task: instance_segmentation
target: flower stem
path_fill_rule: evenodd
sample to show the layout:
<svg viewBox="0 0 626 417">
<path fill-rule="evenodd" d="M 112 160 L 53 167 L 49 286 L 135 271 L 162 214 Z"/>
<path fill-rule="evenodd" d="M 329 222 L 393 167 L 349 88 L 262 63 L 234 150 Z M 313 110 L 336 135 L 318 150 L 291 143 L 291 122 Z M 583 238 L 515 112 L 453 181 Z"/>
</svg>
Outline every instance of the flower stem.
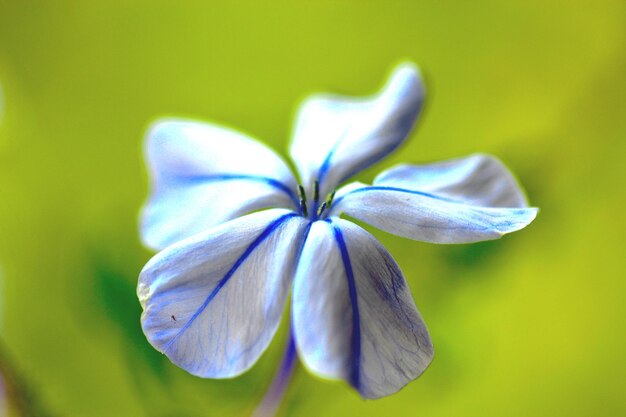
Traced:
<svg viewBox="0 0 626 417">
<path fill-rule="evenodd" d="M 297 360 L 297 354 L 292 330 L 290 329 L 282 361 L 279 368 L 276 373 L 274 378 L 262 401 L 253 413 L 252 417 L 272 417 L 276 415 L 292 376 Z"/>
</svg>

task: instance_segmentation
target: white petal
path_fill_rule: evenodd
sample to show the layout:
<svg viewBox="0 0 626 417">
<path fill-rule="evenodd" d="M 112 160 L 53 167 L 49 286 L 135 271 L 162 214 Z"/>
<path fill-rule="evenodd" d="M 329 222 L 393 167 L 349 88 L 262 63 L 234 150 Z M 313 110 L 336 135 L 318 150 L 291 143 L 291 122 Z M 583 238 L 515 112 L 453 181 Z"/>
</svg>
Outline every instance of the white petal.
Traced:
<svg viewBox="0 0 626 417">
<path fill-rule="evenodd" d="M 409 289 L 398 266 L 386 250 L 368 232 L 347 221 L 333 217 L 332 221 L 320 221 L 313 223 L 303 249 L 294 284 L 293 307 L 294 328 L 297 347 L 304 364 L 312 371 L 326 377 L 347 380 L 364 398 L 376 398 L 392 394 L 420 375 L 433 359 L 433 347 L 425 325 L 416 308 Z"/>
<path fill-rule="evenodd" d="M 313 96 L 305 101 L 299 110 L 290 152 L 297 166 L 307 193 L 311 193 L 314 181 L 319 180 L 322 199 L 343 181 L 380 160 L 397 148 L 406 138 L 413 126 L 422 106 L 424 90 L 419 70 L 414 64 L 404 63 L 394 70 L 385 86 L 378 95 L 365 99 L 360 99 L 326 94 Z"/>
<path fill-rule="evenodd" d="M 145 151 L 151 175 L 152 189 L 150 197 L 142 212 L 142 238 L 147 246 L 159 249 L 249 212 L 270 207 L 297 208 L 297 184 L 286 164 L 270 149 L 244 134 L 219 126 L 198 122 L 166 119 L 155 123 L 148 133 L 146 142 Z"/>
<path fill-rule="evenodd" d="M 142 327 L 150 343 L 177 365 L 191 373 L 202 377 L 221 378 L 236 376 L 251 367 L 266 348 L 277 328 L 295 270 L 296 256 L 300 251 L 305 228 L 308 223 L 302 218 L 286 210 L 272 209 L 242 217 L 168 247 L 150 260 L 141 273 L 137 291 L 143 310 Z"/>
<path fill-rule="evenodd" d="M 385 186 L 401 188 L 429 193 L 477 206 L 496 207 L 527 207 L 526 199 L 519 185 L 509 170 L 495 157 L 482 154 L 475 154 L 467 157 L 454 159 L 423 165 L 400 165 L 383 172 L 375 178 L 373 185 L 378 186 Z"/>
<path fill-rule="evenodd" d="M 350 184 L 339 192 L 328 215 L 337 215 L 343 213 L 390 233 L 416 240 L 434 243 L 466 243 L 496 239 L 508 233 L 522 229 L 535 219 L 538 208 L 499 208 L 468 205 L 462 200 L 456 200 L 420 191 L 384 186 L 367 186 L 363 184 Z"/>
</svg>

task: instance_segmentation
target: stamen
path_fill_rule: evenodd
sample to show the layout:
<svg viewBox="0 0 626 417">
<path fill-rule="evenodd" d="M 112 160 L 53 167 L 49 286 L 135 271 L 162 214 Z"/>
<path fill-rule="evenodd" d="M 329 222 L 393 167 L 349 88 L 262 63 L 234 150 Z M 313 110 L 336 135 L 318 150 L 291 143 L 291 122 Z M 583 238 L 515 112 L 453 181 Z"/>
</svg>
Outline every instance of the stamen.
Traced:
<svg viewBox="0 0 626 417">
<path fill-rule="evenodd" d="M 314 201 L 319 201 L 319 180 L 316 180 L 314 184 Z"/>
<path fill-rule="evenodd" d="M 306 196 L 305 190 L 303 186 L 299 184 L 298 187 L 298 191 L 300 199 L 299 201 L 300 207 L 302 213 L 306 218 L 308 215 L 308 210 L 306 202 L 307 201 Z"/>
<path fill-rule="evenodd" d="M 300 198 L 306 202 L 306 194 L 303 186 L 302 185 L 298 185 L 298 190 Z"/>
<path fill-rule="evenodd" d="M 317 215 L 320 216 L 323 212 L 327 206 L 327 202 L 323 202 L 321 206 L 319 208 L 317 212 Z"/>
<path fill-rule="evenodd" d="M 330 195 L 328 199 L 327 200 L 328 204 L 326 205 L 330 208 L 333 202 L 335 196 L 336 190 L 334 190 Z"/>
<path fill-rule="evenodd" d="M 308 210 L 305 198 L 301 198 L 300 201 L 300 207 L 302 211 L 303 215 L 303 216 L 307 217 L 308 215 Z"/>
</svg>

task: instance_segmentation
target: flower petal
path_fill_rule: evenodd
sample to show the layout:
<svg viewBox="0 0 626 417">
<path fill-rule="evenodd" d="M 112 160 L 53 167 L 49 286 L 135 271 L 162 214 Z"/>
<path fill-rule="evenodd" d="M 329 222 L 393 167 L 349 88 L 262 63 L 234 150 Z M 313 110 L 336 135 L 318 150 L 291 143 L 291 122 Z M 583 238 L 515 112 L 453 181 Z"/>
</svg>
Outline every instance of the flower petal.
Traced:
<svg viewBox="0 0 626 417">
<path fill-rule="evenodd" d="M 394 70 L 385 86 L 378 95 L 365 99 L 360 99 L 326 94 L 312 96 L 301 105 L 297 118 L 292 145 L 290 151 L 299 171 L 303 183 L 308 193 L 312 192 L 313 183 L 318 180 L 320 184 L 320 195 L 324 196 L 350 177 L 380 160 L 397 148 L 406 138 L 413 126 L 422 106 L 424 89 L 418 68 L 410 63 L 403 63 Z"/>
<path fill-rule="evenodd" d="M 271 150 L 255 140 L 235 131 L 223 127 L 199 122 L 165 119 L 154 124 L 147 136 L 145 152 L 152 178 L 152 190 L 150 198 L 143 210 L 141 232 L 145 245 L 159 249 L 249 212 L 270 207 L 296 208 L 298 200 L 296 196 L 297 184 L 286 164 Z"/>
<path fill-rule="evenodd" d="M 373 185 L 378 186 L 387 186 L 425 192 L 478 206 L 495 207 L 528 207 L 527 202 L 523 192 L 511 172 L 495 157 L 483 154 L 475 154 L 467 157 L 452 159 L 435 163 L 423 165 L 400 165 L 383 172 L 375 178 Z"/>
<path fill-rule="evenodd" d="M 463 200 L 459 200 L 420 191 L 379 185 L 369 186 L 362 184 L 349 184 L 340 191 L 328 215 L 337 215 L 343 213 L 390 233 L 416 240 L 434 243 L 466 243 L 496 239 L 508 233 L 522 229 L 535 219 L 538 208 L 503 208 L 476 206 L 468 204 Z"/>
<path fill-rule="evenodd" d="M 310 370 L 323 376 L 347 380 L 364 398 L 376 398 L 392 394 L 417 377 L 426 369 L 433 357 L 433 347 L 425 325 L 416 308 L 409 289 L 398 266 L 386 250 L 366 231 L 345 220 L 335 218 L 313 223 L 304 246 L 294 282 L 293 309 L 294 328 L 297 348 L 304 363 Z"/>
<path fill-rule="evenodd" d="M 141 272 L 137 292 L 143 309 L 142 320 L 143 330 L 151 344 L 177 365 L 195 375 L 213 378 L 223 378 L 236 376 L 251 367 L 266 348 L 277 328 L 291 283 L 305 228 L 308 223 L 302 218 L 287 210 L 273 209 L 242 217 L 168 247 L 151 259 Z"/>
</svg>

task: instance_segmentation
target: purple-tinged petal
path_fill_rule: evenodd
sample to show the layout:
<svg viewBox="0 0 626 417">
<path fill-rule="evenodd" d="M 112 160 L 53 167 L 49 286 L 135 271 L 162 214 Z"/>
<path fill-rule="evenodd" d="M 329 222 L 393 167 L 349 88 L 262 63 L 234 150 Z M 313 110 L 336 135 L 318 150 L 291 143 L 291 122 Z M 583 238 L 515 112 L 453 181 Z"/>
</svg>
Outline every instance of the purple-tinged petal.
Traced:
<svg viewBox="0 0 626 417">
<path fill-rule="evenodd" d="M 145 147 L 146 158 L 151 176 L 151 195 L 142 212 L 141 236 L 145 244 L 155 249 L 162 249 L 171 244 L 232 219 L 256 210 L 273 207 L 297 208 L 297 185 L 289 168 L 270 148 L 239 132 L 212 124 L 172 119 L 165 119 L 154 124 L 148 132 Z"/>
<path fill-rule="evenodd" d="M 390 233 L 416 240 L 434 243 L 466 243 L 496 239 L 525 227 L 533 221 L 537 214 L 538 208 L 506 208 L 475 206 L 450 197 L 416 190 L 387 186 L 356 184 L 350 184 L 337 192 L 337 197 L 329 213 L 336 216 L 343 213 Z"/>
<path fill-rule="evenodd" d="M 314 222 L 310 230 L 298 266 L 294 284 L 293 307 L 294 330 L 298 351 L 306 367 L 324 377 L 347 380 L 365 398 L 377 398 L 392 394 L 417 377 L 426 369 L 433 357 L 433 347 L 425 325 L 416 307 L 406 282 L 398 266 L 386 250 L 368 232 L 347 221 L 334 218 L 330 220 Z"/>
<path fill-rule="evenodd" d="M 178 366 L 197 376 L 212 378 L 224 378 L 236 376 L 251 367 L 266 348 L 277 328 L 290 288 L 303 238 L 308 222 L 290 211 L 279 209 L 272 209 L 242 217 L 168 247 L 151 259 L 141 272 L 137 292 L 143 309 L 142 320 L 143 330 L 151 344 Z"/>
<path fill-rule="evenodd" d="M 404 63 L 394 69 L 387 83 L 378 95 L 362 99 L 326 94 L 315 95 L 304 101 L 299 110 L 297 118 L 290 152 L 296 164 L 307 193 L 311 199 L 314 181 L 319 181 L 322 198 L 351 176 L 372 165 L 392 152 L 405 140 L 412 128 L 422 107 L 424 91 L 420 73 L 417 67 L 410 63 Z"/>
<path fill-rule="evenodd" d="M 373 186 L 385 186 L 425 192 L 475 206 L 520 208 L 528 206 L 525 196 L 519 185 L 510 171 L 495 157 L 483 154 L 475 154 L 467 157 L 459 158 L 423 165 L 399 165 L 383 172 L 376 177 Z"/>
</svg>

